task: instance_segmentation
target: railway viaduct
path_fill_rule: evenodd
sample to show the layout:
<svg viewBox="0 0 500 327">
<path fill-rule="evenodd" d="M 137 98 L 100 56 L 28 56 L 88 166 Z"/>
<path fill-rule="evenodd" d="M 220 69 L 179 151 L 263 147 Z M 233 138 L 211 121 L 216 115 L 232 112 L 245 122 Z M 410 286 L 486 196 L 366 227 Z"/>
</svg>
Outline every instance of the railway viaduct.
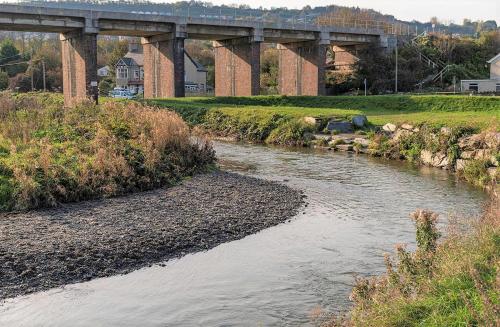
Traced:
<svg viewBox="0 0 500 327">
<path fill-rule="evenodd" d="M 146 98 L 184 96 L 184 41 L 189 38 L 194 39 L 212 40 L 214 44 L 215 60 L 215 96 L 250 96 L 259 94 L 260 72 L 260 47 L 263 42 L 279 44 L 279 92 L 284 95 L 323 95 L 325 91 L 325 78 L 324 69 L 328 47 L 343 48 L 366 44 L 377 44 L 381 47 L 390 47 L 390 37 L 378 29 L 308 25 L 298 26 L 286 23 L 266 23 L 254 21 L 215 19 L 206 17 L 185 17 L 158 14 L 47 8 L 19 5 L 0 4 L 0 30 L 59 33 L 62 44 L 63 88 L 65 103 L 69 105 L 84 98 L 93 97 L 97 102 L 97 35 L 113 35 L 141 37 L 144 50 L 144 85 Z"/>
</svg>

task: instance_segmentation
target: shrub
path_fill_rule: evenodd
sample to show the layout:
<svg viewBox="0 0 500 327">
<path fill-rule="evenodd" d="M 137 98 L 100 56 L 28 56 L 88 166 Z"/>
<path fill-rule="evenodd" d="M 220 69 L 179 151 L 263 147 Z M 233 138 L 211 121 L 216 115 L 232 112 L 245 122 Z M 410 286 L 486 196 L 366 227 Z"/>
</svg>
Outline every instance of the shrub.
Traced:
<svg viewBox="0 0 500 327">
<path fill-rule="evenodd" d="M 471 183 L 475 184 L 482 187 L 487 186 L 491 182 L 491 178 L 488 172 L 489 163 L 488 160 L 472 160 L 466 164 L 462 173 L 465 179 Z"/>
<path fill-rule="evenodd" d="M 0 208 L 5 209 L 23 209 L 55 205 L 60 202 L 78 201 L 91 198 L 111 196 L 173 184 L 185 177 L 208 168 L 214 162 L 214 152 L 206 142 L 192 142 L 188 127 L 176 113 L 144 106 L 136 103 L 110 102 L 100 106 L 89 103 L 83 103 L 71 108 L 64 108 L 60 102 L 43 100 L 34 96 L 25 96 L 17 98 L 4 94 L 0 101 L 8 102 L 4 97 L 10 98 L 14 104 L 3 117 L 0 129 L 0 177 Z M 4 196 L 9 189 L 10 197 Z"/>
<path fill-rule="evenodd" d="M 269 136 L 266 140 L 266 143 L 271 144 L 285 145 L 292 146 L 302 146 L 306 145 L 311 141 L 312 137 L 312 133 L 314 129 L 310 125 L 305 123 L 301 120 L 297 119 L 293 119 L 288 121 L 281 124 L 271 132 Z"/>
</svg>

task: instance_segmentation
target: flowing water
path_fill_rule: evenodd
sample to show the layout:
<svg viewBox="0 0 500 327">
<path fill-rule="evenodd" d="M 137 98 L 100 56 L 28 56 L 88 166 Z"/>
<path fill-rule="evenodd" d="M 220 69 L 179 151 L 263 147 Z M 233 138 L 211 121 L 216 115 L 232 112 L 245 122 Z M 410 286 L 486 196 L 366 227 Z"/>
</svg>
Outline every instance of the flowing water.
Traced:
<svg viewBox="0 0 500 327">
<path fill-rule="evenodd" d="M 290 150 L 258 146 L 216 143 L 217 155 L 228 169 L 248 168 L 242 173 L 266 179 L 280 181 L 305 192 L 309 205 L 289 222 L 266 230 L 238 241 L 227 243 L 206 252 L 191 254 L 179 259 L 168 261 L 164 267 L 156 266 L 142 269 L 126 275 L 94 280 L 6 301 L 0 308 L 0 326 L 291 326 L 311 324 L 311 315 L 321 309 L 326 312 L 345 310 L 349 304 L 348 296 L 355 276 L 381 273 L 384 269 L 383 254 L 392 251 L 395 243 L 408 243 L 411 248 L 414 243 L 414 229 L 408 215 L 417 208 L 427 208 L 440 213 L 444 221 L 449 214 L 465 215 L 478 214 L 487 195 L 457 180 L 444 171 L 428 168 L 416 168 L 406 164 L 379 160 L 363 156 L 322 152 Z"/>
</svg>

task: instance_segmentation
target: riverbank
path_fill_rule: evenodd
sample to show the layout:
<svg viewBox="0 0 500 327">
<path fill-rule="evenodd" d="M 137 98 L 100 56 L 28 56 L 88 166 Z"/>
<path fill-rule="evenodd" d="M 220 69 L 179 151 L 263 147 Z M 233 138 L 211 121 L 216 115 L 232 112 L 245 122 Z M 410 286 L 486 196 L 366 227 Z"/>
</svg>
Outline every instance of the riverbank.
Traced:
<svg viewBox="0 0 500 327">
<path fill-rule="evenodd" d="M 331 150 L 348 151 L 399 160 L 407 160 L 416 164 L 428 165 L 453 171 L 473 184 L 491 189 L 499 177 L 498 167 L 500 148 L 499 120 L 500 116 L 500 99 L 495 97 L 446 96 L 375 96 L 371 97 L 283 97 L 168 99 L 152 100 L 148 102 L 176 111 L 191 125 L 202 129 L 213 137 L 289 146 L 311 146 Z"/>
<path fill-rule="evenodd" d="M 494 197 L 485 212 L 479 219 L 472 217 L 465 221 L 454 222 L 448 230 L 448 234 L 445 239 L 440 240 L 441 233 L 437 230 L 438 215 L 430 211 L 418 210 L 410 216 L 415 223 L 417 248 L 415 252 L 408 251 L 404 245 L 396 245 L 396 254 L 385 256 L 386 273 L 377 277 L 357 279 L 350 298 L 354 303 L 348 315 L 332 319 L 318 325 L 325 326 L 454 326 L 497 326 L 500 307 L 498 295 L 500 276 L 500 202 Z"/>
<path fill-rule="evenodd" d="M 210 174 L 198 175 L 178 186 L 108 199 L 70 204 L 55 208 L 22 213 L 0 214 L 0 273 L 2 280 L 0 287 L 0 300 L 91 279 L 125 273 L 189 253 L 207 250 L 225 242 L 236 240 L 291 219 L 304 203 L 303 194 L 281 184 L 230 173 L 215 172 Z"/>
</svg>

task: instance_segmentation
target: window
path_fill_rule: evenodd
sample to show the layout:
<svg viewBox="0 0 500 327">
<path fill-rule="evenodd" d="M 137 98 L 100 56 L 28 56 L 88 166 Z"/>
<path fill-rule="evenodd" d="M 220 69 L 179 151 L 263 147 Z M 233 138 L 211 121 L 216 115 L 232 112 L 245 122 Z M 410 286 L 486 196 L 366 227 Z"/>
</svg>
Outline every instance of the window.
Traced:
<svg viewBox="0 0 500 327">
<path fill-rule="evenodd" d="M 134 70 L 134 79 L 138 80 L 140 77 L 140 71 L 138 70 Z"/>
<path fill-rule="evenodd" d="M 479 90 L 478 83 L 470 83 L 469 86 L 469 91 L 478 92 Z"/>
<path fill-rule="evenodd" d="M 140 69 L 140 80 L 144 80 L 144 70 L 142 66 Z"/>
<path fill-rule="evenodd" d="M 496 92 L 499 93 L 500 93 L 500 84 L 496 84 Z"/>
<path fill-rule="evenodd" d="M 128 69 L 123 67 L 119 67 L 117 70 L 117 78 L 122 79 L 127 79 L 128 77 Z"/>
</svg>

